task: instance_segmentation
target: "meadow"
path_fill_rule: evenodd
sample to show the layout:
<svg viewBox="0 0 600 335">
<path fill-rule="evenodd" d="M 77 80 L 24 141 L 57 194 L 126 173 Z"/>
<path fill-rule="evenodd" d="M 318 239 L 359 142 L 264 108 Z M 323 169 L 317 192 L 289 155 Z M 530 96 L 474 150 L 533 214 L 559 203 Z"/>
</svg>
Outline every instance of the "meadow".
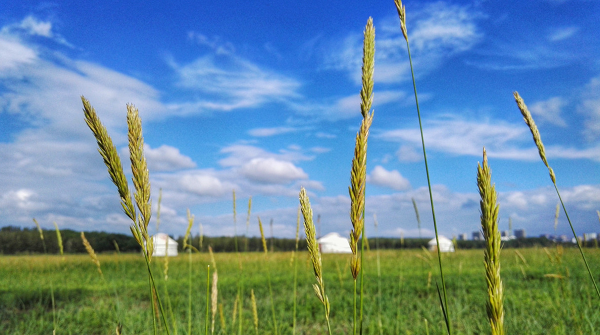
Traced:
<svg viewBox="0 0 600 335">
<path fill-rule="evenodd" d="M 104 281 L 87 255 L 52 255 L 0 256 L 0 334 L 52 334 L 53 318 L 50 284 L 54 287 L 57 327 L 57 334 L 114 334 L 117 321 L 121 321 L 123 334 L 151 334 L 152 316 L 148 288 L 147 270 L 142 256 L 138 254 L 100 254 L 99 259 Z M 502 277 L 505 288 L 505 332 L 512 334 L 594 334 L 600 330 L 600 315 L 595 296 L 577 250 L 573 248 L 553 248 L 503 249 Z M 446 334 L 436 287 L 436 254 L 418 250 L 380 250 L 381 268 L 381 308 L 378 303 L 376 251 L 365 252 L 365 334 L 380 334 L 379 315 L 383 334 Z M 275 253 L 241 253 L 242 271 L 236 253 L 215 253 L 218 274 L 218 312 L 215 322 L 215 334 L 237 333 L 242 319 L 243 334 L 255 334 L 250 296 L 253 289 L 256 299 L 259 334 L 273 334 L 266 270 L 270 272 L 279 334 L 292 334 L 293 308 L 293 265 L 290 252 Z M 482 250 L 461 250 L 441 256 L 444 264 L 454 334 L 489 334 L 489 322 L 486 316 L 486 287 Z M 352 277 L 349 270 L 350 255 L 323 254 L 323 273 L 331 306 L 331 326 L 334 334 L 352 333 Z M 161 297 L 165 297 L 167 287 L 171 302 L 175 326 L 170 333 L 187 334 L 188 274 L 188 254 L 169 259 L 168 281 L 163 276 L 164 258 L 155 257 L 151 262 Z M 298 281 L 297 334 L 326 334 L 327 330 L 320 301 L 315 298 L 313 290 L 314 275 L 308 252 L 298 252 Z M 199 334 L 205 331 L 206 293 L 206 267 L 211 261 L 208 253 L 195 253 L 192 257 L 192 333 Z M 594 271 L 600 270 L 600 249 L 585 250 Z M 243 283 L 242 317 L 233 313 L 239 281 Z"/>
</svg>

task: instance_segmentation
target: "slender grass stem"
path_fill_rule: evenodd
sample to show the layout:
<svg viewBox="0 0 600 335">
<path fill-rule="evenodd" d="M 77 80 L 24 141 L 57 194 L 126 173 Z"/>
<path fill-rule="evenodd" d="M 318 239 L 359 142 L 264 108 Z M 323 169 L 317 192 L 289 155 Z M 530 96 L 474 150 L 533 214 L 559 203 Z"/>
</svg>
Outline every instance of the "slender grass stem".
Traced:
<svg viewBox="0 0 600 335">
<path fill-rule="evenodd" d="M 189 265 L 188 274 L 188 335 L 192 335 L 192 316 L 191 318 L 192 310 L 192 256 L 191 249 L 188 249 L 188 261 Z"/>
<path fill-rule="evenodd" d="M 442 263 L 440 245 L 434 206 L 429 172 L 425 145 L 423 131 L 422 122 L 419 105 L 416 84 L 409 43 L 407 38 L 406 40 L 408 53 L 414 92 L 419 123 L 422 146 L 429 193 L 432 214 L 437 248 L 437 253 L 442 286 L 444 307 L 448 334 L 452 334 L 452 329 L 449 315 L 448 304 L 445 280 Z"/>
<path fill-rule="evenodd" d="M 586 258 L 583 252 L 580 242 L 576 235 L 576 233 L 572 224 L 565 206 L 559 191 L 557 187 L 556 183 L 554 183 L 554 186 L 558 196 L 564 212 L 567 219 L 578 246 L 579 251 L 585 264 L 586 268 L 591 279 L 597 294 L 600 299 L 600 291 L 598 287 L 594 277 L 592 273 Z"/>
<path fill-rule="evenodd" d="M 210 291 L 210 265 L 207 265 L 207 276 L 206 295 L 206 306 L 205 325 L 205 335 L 208 335 L 209 323 L 209 311 Z"/>
<path fill-rule="evenodd" d="M 360 268 L 360 308 L 360 335 L 364 334 L 363 333 L 363 314 L 364 284 L 364 277 L 363 258 L 365 242 L 365 228 L 363 224 L 361 243 Z M 364 221 L 364 208 L 363 210 L 363 223 Z"/>
<path fill-rule="evenodd" d="M 156 319 L 154 311 L 154 299 L 152 282 L 149 275 L 148 279 L 149 285 L 149 289 L 150 295 L 149 293 L 151 304 L 151 312 L 153 324 L 153 330 L 155 335 L 157 334 L 157 328 Z"/>
<path fill-rule="evenodd" d="M 353 335 L 356 335 L 357 315 L 357 279 L 354 279 L 353 301 Z"/>
</svg>

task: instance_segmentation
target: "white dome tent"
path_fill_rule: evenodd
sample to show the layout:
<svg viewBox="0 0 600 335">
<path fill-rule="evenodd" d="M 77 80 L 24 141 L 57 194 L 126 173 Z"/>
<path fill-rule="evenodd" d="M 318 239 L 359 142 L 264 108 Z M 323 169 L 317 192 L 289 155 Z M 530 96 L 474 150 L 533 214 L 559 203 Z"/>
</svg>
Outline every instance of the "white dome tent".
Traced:
<svg viewBox="0 0 600 335">
<path fill-rule="evenodd" d="M 454 252 L 455 250 L 453 242 L 449 239 L 441 235 L 439 237 L 439 241 L 440 251 L 443 252 Z M 428 242 L 428 249 L 431 251 L 437 251 L 437 243 L 435 237 Z"/>
<path fill-rule="evenodd" d="M 154 245 L 154 250 L 152 256 L 155 257 L 164 257 L 168 256 L 171 257 L 176 257 L 178 254 L 177 248 L 179 244 L 173 239 L 166 234 L 162 233 L 159 233 L 151 237 Z"/>
<path fill-rule="evenodd" d="M 349 243 L 348 239 L 341 236 L 337 233 L 334 232 L 327 234 L 317 240 L 319 247 L 321 253 L 352 253 Z"/>
</svg>

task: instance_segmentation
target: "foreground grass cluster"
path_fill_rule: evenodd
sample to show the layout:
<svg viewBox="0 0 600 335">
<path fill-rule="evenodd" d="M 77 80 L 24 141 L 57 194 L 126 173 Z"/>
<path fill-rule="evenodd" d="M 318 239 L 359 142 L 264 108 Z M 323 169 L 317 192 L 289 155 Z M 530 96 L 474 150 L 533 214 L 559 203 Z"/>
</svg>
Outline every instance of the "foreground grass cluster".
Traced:
<svg viewBox="0 0 600 335">
<path fill-rule="evenodd" d="M 114 334 L 115 321 L 120 320 L 123 334 L 147 334 L 151 332 L 151 307 L 148 292 L 147 269 L 140 254 L 98 255 L 105 281 L 99 276 L 96 268 L 87 255 L 66 255 L 64 262 L 60 256 L 0 256 L 0 334 L 52 334 L 53 327 L 50 282 L 54 283 L 58 334 Z M 565 249 L 562 258 L 556 249 L 534 248 L 502 251 L 502 278 L 505 288 L 506 334 L 594 334 L 600 332 L 600 314 L 594 290 L 587 282 L 585 269 L 577 265 L 580 260 L 576 249 Z M 364 334 L 379 334 L 378 319 L 381 315 L 383 334 L 444 334 L 446 330 L 434 281 L 429 275 L 436 264 L 432 254 L 416 250 L 401 251 L 381 251 L 381 308 L 375 302 L 378 297 L 376 267 L 365 267 L 365 287 Z M 242 314 L 233 312 L 237 294 L 238 256 L 234 253 L 214 254 L 219 271 L 219 302 L 214 334 L 237 334 L 239 320 L 243 320 L 244 334 L 255 334 L 252 314 L 251 289 L 257 302 L 258 334 L 273 334 L 271 305 L 267 284 L 267 270 L 270 274 L 279 334 L 292 334 L 294 279 L 290 253 L 273 253 L 266 262 L 263 253 L 240 253 L 246 278 Z M 481 249 L 442 255 L 446 273 L 454 333 L 459 334 L 485 334 L 490 332 L 486 312 L 486 282 Z M 352 332 L 352 280 L 348 255 L 323 255 L 323 274 L 331 307 L 331 327 L 334 334 L 348 334 Z M 312 264 L 308 252 L 300 252 L 298 256 L 298 281 L 297 334 L 327 334 L 322 305 L 314 296 Z M 168 282 L 161 275 L 156 278 L 161 294 L 168 287 L 176 327 L 171 329 L 172 333 L 187 334 L 188 272 L 188 255 L 170 259 Z M 193 255 L 192 333 L 204 334 L 206 305 L 206 265 L 211 264 L 210 255 L 204 253 Z M 591 264 L 600 264 L 600 249 L 586 250 Z M 163 259 L 156 258 L 152 261 L 155 273 L 162 273 Z M 376 252 L 365 252 L 365 264 L 375 264 Z"/>
</svg>

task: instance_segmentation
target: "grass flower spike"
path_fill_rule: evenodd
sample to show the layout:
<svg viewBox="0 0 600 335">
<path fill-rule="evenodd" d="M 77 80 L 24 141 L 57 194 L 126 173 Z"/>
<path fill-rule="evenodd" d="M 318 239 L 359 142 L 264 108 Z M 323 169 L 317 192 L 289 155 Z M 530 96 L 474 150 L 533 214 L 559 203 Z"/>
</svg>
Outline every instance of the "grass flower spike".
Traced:
<svg viewBox="0 0 600 335">
<path fill-rule="evenodd" d="M 497 194 L 494 186 L 491 182 L 491 171 L 488 164 L 486 151 L 484 147 L 482 165 L 478 165 L 477 172 L 477 181 L 480 197 L 481 223 L 483 234 L 485 241 L 484 260 L 488 293 L 488 299 L 486 305 L 487 312 L 492 331 L 492 335 L 505 335 L 504 328 L 503 286 L 500 274 L 500 266 L 501 236 L 498 227 L 498 218 L 499 206 L 497 203 Z"/>
<path fill-rule="evenodd" d="M 330 313 L 330 304 L 327 296 L 325 293 L 325 286 L 322 273 L 322 263 L 319 248 L 316 237 L 316 231 L 313 220 L 313 215 L 309 199 L 304 188 L 302 186 L 299 196 L 302 214 L 303 214 L 305 231 L 308 251 L 310 255 L 317 284 L 313 284 L 314 291 L 318 298 L 324 306 L 325 313 L 329 334 L 331 334 L 331 330 L 329 317 Z"/>
<path fill-rule="evenodd" d="M 516 102 L 525 122 L 529 127 L 538 150 L 540 157 L 547 168 L 548 168 L 550 177 L 552 181 L 568 222 L 587 270 L 594 287 L 599 298 L 600 298 L 600 292 L 593 274 L 592 273 L 582 249 L 581 244 L 572 224 L 565 206 L 557 186 L 555 174 L 553 170 L 549 165 L 546 158 L 544 146 L 538 129 L 524 101 L 516 90 L 513 94 Z"/>
</svg>

